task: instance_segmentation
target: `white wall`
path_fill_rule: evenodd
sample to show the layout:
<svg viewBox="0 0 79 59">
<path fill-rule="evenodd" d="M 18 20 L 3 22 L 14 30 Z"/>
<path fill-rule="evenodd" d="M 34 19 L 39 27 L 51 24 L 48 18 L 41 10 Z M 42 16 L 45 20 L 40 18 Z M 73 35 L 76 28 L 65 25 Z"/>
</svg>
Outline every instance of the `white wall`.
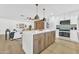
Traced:
<svg viewBox="0 0 79 59">
<path fill-rule="evenodd" d="M 26 20 L 22 22 L 28 26 L 25 28 L 29 28 L 29 25 L 33 26 L 32 27 L 33 30 L 34 28 L 34 21 L 32 20 Z"/>
<path fill-rule="evenodd" d="M 48 20 L 49 24 L 49 29 L 53 29 L 56 30 L 56 37 L 59 37 L 59 29 L 56 29 L 56 25 L 59 25 L 59 20 L 60 22 L 59 17 L 55 16 L 50 16 Z"/>
<path fill-rule="evenodd" d="M 59 25 L 60 24 L 59 20 L 60 22 L 59 17 L 57 17 L 56 20 L 56 25 Z M 56 37 L 59 37 L 59 29 L 56 29 Z"/>
<path fill-rule="evenodd" d="M 56 28 L 57 20 L 55 16 L 50 16 L 48 20 L 49 25 L 49 29 L 55 29 L 56 31 Z"/>
<path fill-rule="evenodd" d="M 0 18 L 0 34 L 5 34 L 5 30 L 8 28 L 9 29 L 12 31 L 14 30 L 12 29 L 17 29 L 16 26 L 16 24 L 23 23 L 27 25 L 26 29 L 27 27 L 28 29 L 29 25 L 32 25 L 33 30 L 34 28 L 34 21 L 25 21 L 27 20 L 23 21 L 25 20 L 21 21 L 12 20 L 10 19 Z"/>
<path fill-rule="evenodd" d="M 59 25 L 59 20 L 60 22 L 59 17 L 52 15 L 50 15 L 47 20 L 47 21 L 49 24 L 49 29 L 51 29 L 52 31 L 52 29 L 56 30 L 56 37 L 59 37 L 59 31 L 60 30 L 56 29 L 56 25 Z"/>
<path fill-rule="evenodd" d="M 0 34 L 4 34 L 6 29 L 8 28 L 12 31 L 14 29 L 16 29 L 16 24 L 20 22 L 21 21 L 17 21 L 6 19 L 0 18 Z"/>
</svg>

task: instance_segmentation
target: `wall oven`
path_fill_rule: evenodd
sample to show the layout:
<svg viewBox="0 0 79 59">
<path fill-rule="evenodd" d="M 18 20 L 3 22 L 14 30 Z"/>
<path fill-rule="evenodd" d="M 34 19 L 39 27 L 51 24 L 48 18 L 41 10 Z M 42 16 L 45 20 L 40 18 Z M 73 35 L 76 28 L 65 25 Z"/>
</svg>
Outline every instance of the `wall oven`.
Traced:
<svg viewBox="0 0 79 59">
<path fill-rule="evenodd" d="M 68 30 L 60 30 L 59 32 L 59 36 L 68 37 L 70 37 L 70 31 Z"/>
<path fill-rule="evenodd" d="M 70 37 L 70 20 L 62 20 L 64 21 L 60 21 L 59 32 L 59 36 L 68 37 Z"/>
</svg>

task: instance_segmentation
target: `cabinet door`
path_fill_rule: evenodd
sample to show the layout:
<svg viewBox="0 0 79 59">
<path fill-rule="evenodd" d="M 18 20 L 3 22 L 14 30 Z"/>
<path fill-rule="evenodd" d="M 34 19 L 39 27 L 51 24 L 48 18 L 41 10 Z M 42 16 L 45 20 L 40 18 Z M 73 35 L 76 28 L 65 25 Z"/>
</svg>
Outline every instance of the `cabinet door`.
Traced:
<svg viewBox="0 0 79 59">
<path fill-rule="evenodd" d="M 39 46 L 40 42 L 39 35 L 34 35 L 33 38 L 33 53 L 35 54 L 40 53 L 40 47 L 39 49 L 40 44 Z"/>
<path fill-rule="evenodd" d="M 49 36 L 48 38 L 48 32 L 46 32 L 45 35 L 45 48 L 49 47 L 48 46 L 48 40 Z"/>
<path fill-rule="evenodd" d="M 48 32 L 48 45 L 50 45 L 52 41 L 52 37 L 51 32 Z"/>
<path fill-rule="evenodd" d="M 45 38 L 44 33 L 42 33 L 39 35 L 40 39 L 40 44 L 39 42 L 40 47 L 39 45 L 40 52 L 45 49 Z"/>
<path fill-rule="evenodd" d="M 39 53 L 43 50 L 45 49 L 45 38 L 44 33 L 39 34 L 35 35 L 34 34 L 34 38 L 33 41 L 34 39 L 33 44 L 33 53 Z"/>
<path fill-rule="evenodd" d="M 52 36 L 52 43 L 56 42 L 55 41 L 55 32 L 53 31 L 51 32 Z"/>
<path fill-rule="evenodd" d="M 52 35 L 51 37 L 51 32 L 47 32 L 45 36 L 46 36 L 45 41 L 45 47 L 48 47 L 51 43 L 52 40 L 51 39 Z"/>
<path fill-rule="evenodd" d="M 33 48 L 33 53 L 35 54 L 40 53 L 39 46 L 39 44 L 40 40 L 38 39 L 34 39 Z"/>
</svg>

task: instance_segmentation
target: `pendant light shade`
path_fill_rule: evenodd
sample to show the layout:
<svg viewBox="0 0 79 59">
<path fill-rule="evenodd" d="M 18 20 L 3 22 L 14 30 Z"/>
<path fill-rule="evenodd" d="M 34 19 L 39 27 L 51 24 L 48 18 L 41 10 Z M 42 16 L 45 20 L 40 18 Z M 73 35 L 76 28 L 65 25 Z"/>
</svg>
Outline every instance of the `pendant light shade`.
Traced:
<svg viewBox="0 0 79 59">
<path fill-rule="evenodd" d="M 46 21 L 45 14 L 45 8 L 43 8 L 43 21 Z"/>
<path fill-rule="evenodd" d="M 43 18 L 43 21 L 46 21 L 46 18 Z"/>
<path fill-rule="evenodd" d="M 36 5 L 36 14 L 34 18 L 35 19 L 39 19 L 38 12 L 38 4 L 34 4 Z"/>
<path fill-rule="evenodd" d="M 34 19 L 39 19 L 39 17 L 37 13 Z"/>
</svg>

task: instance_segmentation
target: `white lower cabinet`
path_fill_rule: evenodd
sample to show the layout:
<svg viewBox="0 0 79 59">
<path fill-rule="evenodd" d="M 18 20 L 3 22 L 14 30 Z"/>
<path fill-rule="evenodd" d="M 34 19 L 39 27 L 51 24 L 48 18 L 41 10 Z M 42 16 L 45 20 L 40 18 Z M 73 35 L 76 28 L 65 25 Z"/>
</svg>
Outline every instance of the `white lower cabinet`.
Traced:
<svg viewBox="0 0 79 59">
<path fill-rule="evenodd" d="M 70 33 L 71 33 L 70 36 L 71 41 L 79 42 L 79 37 L 78 39 L 79 36 L 77 30 L 71 30 Z"/>
</svg>

